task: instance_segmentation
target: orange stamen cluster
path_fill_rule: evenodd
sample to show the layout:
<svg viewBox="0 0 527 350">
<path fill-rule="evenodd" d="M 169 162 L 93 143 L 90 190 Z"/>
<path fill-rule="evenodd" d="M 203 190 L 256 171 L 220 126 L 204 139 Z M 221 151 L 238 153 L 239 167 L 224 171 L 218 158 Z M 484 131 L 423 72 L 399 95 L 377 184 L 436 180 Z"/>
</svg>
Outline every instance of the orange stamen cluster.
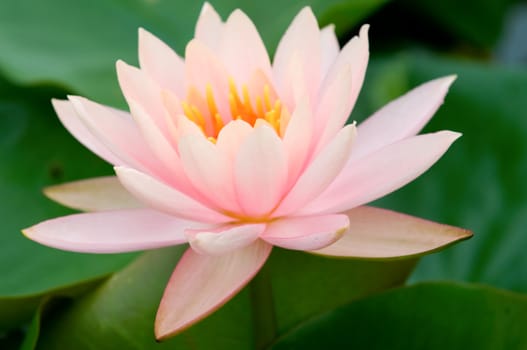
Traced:
<svg viewBox="0 0 527 350">
<path fill-rule="evenodd" d="M 228 103 L 230 114 L 227 118 L 221 115 L 216 102 L 212 87 L 209 83 L 206 87 L 204 96 L 194 88 L 189 89 L 187 101 L 182 103 L 183 111 L 187 118 L 198 125 L 211 142 L 215 142 L 219 133 L 226 123 L 231 120 L 243 120 L 253 127 L 259 119 L 265 121 L 271 126 L 280 134 L 282 115 L 285 111 L 282 107 L 281 101 L 275 97 L 268 84 L 264 84 L 261 96 L 256 96 L 252 102 L 248 86 L 243 84 L 240 94 L 232 79 L 230 79 L 229 86 Z"/>
</svg>

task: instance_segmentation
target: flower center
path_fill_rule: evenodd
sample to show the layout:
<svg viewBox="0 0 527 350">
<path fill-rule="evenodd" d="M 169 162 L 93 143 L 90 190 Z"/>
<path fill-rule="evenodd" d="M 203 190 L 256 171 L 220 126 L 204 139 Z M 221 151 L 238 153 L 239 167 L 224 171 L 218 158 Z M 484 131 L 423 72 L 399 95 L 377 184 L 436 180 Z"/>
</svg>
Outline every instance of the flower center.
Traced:
<svg viewBox="0 0 527 350">
<path fill-rule="evenodd" d="M 228 105 L 228 111 L 219 111 L 211 84 L 207 84 L 204 95 L 191 86 L 186 101 L 182 102 L 183 111 L 186 117 L 197 125 L 208 138 L 211 142 L 215 143 L 219 133 L 226 123 L 232 120 L 242 120 L 253 126 L 260 121 L 268 123 L 280 136 L 282 127 L 282 115 L 288 112 L 283 108 L 281 102 L 271 90 L 268 84 L 263 85 L 260 95 L 251 97 L 248 86 L 243 84 L 240 94 L 234 82 L 231 78 L 229 82 Z M 222 115 L 222 113 L 230 113 L 230 115 Z"/>
</svg>

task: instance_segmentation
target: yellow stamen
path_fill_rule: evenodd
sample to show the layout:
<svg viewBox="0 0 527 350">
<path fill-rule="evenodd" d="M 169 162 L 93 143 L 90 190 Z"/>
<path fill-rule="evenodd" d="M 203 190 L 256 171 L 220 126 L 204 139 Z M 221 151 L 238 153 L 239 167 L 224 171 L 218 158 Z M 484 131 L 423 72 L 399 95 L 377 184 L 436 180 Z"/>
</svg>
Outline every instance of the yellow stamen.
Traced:
<svg viewBox="0 0 527 350">
<path fill-rule="evenodd" d="M 207 103 L 210 113 L 211 116 L 215 116 L 218 112 L 216 104 L 214 98 L 212 88 L 210 84 L 207 84 L 206 89 L 206 97 Z"/>
<path fill-rule="evenodd" d="M 265 105 L 268 111 L 272 109 L 272 106 L 270 96 L 270 89 L 268 85 L 266 84 L 264 87 L 264 99 Z"/>
</svg>

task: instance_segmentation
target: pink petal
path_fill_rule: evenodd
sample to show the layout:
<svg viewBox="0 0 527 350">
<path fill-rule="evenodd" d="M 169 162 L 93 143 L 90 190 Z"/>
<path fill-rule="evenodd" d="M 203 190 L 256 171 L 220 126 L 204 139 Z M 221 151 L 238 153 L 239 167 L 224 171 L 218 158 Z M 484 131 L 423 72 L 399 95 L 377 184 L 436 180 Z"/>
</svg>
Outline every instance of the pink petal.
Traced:
<svg viewBox="0 0 527 350">
<path fill-rule="evenodd" d="M 308 203 L 326 189 L 340 172 L 346 163 L 352 148 L 352 144 L 356 134 L 355 126 L 351 124 L 342 129 L 336 136 L 320 153 L 299 178 L 297 182 L 273 214 L 273 217 L 277 217 L 287 215 L 294 212 Z"/>
<path fill-rule="evenodd" d="M 350 230 L 335 243 L 323 249 L 312 251 L 312 253 L 330 256 L 375 259 L 382 259 L 423 255 L 433 252 L 458 241 L 466 239 L 472 236 L 471 231 L 430 221 L 383 209 L 363 206 L 351 210 L 346 213 L 351 223 Z"/>
<path fill-rule="evenodd" d="M 370 202 L 396 190 L 418 177 L 428 169 L 447 151 L 450 146 L 461 134 L 449 131 L 443 131 L 435 133 L 421 135 L 406 139 L 385 147 L 374 153 L 355 162 L 349 162 L 335 181 L 321 196 L 299 211 L 303 215 L 315 213 L 323 213 L 340 212 Z"/>
<path fill-rule="evenodd" d="M 33 240 L 42 244 L 59 249 L 79 252 L 100 253 L 113 253 L 151 249 L 185 243 L 186 239 L 184 232 L 185 228 L 201 227 L 205 225 L 185 220 L 148 209 L 131 209 L 129 210 L 119 210 L 104 212 L 76 214 L 45 221 L 27 229 L 23 230 L 24 235 Z"/>
<path fill-rule="evenodd" d="M 213 50 L 219 49 L 219 45 L 223 34 L 224 24 L 221 19 L 219 15 L 211 5 L 207 2 L 205 2 L 201 10 L 197 23 L 195 31 L 195 38 L 202 42 L 206 45 Z"/>
<path fill-rule="evenodd" d="M 238 150 L 240 146 L 251 133 L 253 129 L 248 123 L 242 120 L 233 120 L 223 127 L 220 132 L 217 139 L 216 146 L 218 150 L 223 153 L 232 163 Z"/>
<path fill-rule="evenodd" d="M 166 113 L 160 87 L 143 71 L 135 67 L 131 66 L 120 60 L 116 64 L 118 79 L 120 87 L 127 102 L 132 100 L 140 104 L 153 119 L 160 129 L 165 131 L 166 127 L 165 115 Z"/>
<path fill-rule="evenodd" d="M 349 92 L 352 88 L 354 80 L 355 80 L 351 66 L 344 66 L 335 78 L 322 93 L 322 95 L 316 109 L 315 115 L 316 131 L 315 138 L 317 142 L 314 154 L 317 154 L 342 128 L 345 124 L 350 114 L 353 107 L 354 101 L 349 98 Z"/>
<path fill-rule="evenodd" d="M 320 83 L 321 60 L 320 45 L 320 32 L 317 21 L 312 11 L 309 7 L 304 7 L 294 19 L 279 42 L 273 62 L 273 70 L 276 83 L 281 96 L 291 94 L 286 91 L 291 90 L 290 69 L 292 68 L 290 64 L 292 56 L 297 55 L 302 60 L 302 64 L 309 89 L 310 97 L 313 97 Z"/>
<path fill-rule="evenodd" d="M 141 169 L 147 169 L 155 173 L 163 173 L 162 168 L 155 162 L 155 157 L 146 144 L 142 136 L 134 122 L 130 114 L 101 105 L 84 98 L 76 96 L 68 96 L 77 113 L 86 126 L 92 133 L 96 137 L 110 150 L 126 163 Z"/>
<path fill-rule="evenodd" d="M 156 339 L 163 339 L 173 336 L 201 320 L 222 306 L 244 287 L 254 276 L 264 264 L 270 254 L 272 246 L 258 240 L 251 245 L 221 256 L 209 256 L 199 254 L 190 249 L 183 255 L 170 279 L 161 301 L 156 318 L 155 327 Z"/>
<path fill-rule="evenodd" d="M 140 27 L 139 32 L 139 60 L 141 68 L 144 72 L 162 88 L 174 92 L 179 96 L 183 96 L 184 63 L 183 59 L 176 54 L 171 48 L 152 34 Z"/>
<path fill-rule="evenodd" d="M 276 133 L 272 128 L 265 125 L 256 126 L 252 134 L 248 136 L 241 146 L 237 155 L 234 166 L 234 176 L 236 189 L 239 203 L 246 215 L 254 217 L 262 216 L 268 213 L 274 208 L 283 194 L 285 183 L 287 179 L 287 161 L 282 142 Z"/>
<path fill-rule="evenodd" d="M 310 108 L 308 98 L 303 98 L 296 107 L 285 131 L 283 138 L 283 144 L 288 156 L 289 169 L 288 174 L 289 179 L 287 187 L 291 187 L 297 179 L 299 174 L 304 168 L 308 154 L 313 132 L 313 115 Z"/>
<path fill-rule="evenodd" d="M 320 47 L 322 55 L 321 56 L 321 70 L 322 76 L 325 76 L 329 69 L 331 67 L 339 53 L 340 49 L 338 41 L 334 31 L 335 27 L 334 25 L 329 25 L 320 30 Z"/>
<path fill-rule="evenodd" d="M 54 108 L 61 122 L 68 131 L 82 144 L 104 160 L 114 165 L 127 165 L 126 161 L 121 159 L 116 155 L 88 129 L 79 117 L 77 112 L 70 101 L 53 99 L 52 102 Z"/>
<path fill-rule="evenodd" d="M 252 243 L 264 232 L 266 225 L 261 223 L 259 224 L 231 225 L 223 226 L 218 228 L 206 230 L 196 230 L 192 229 L 185 232 L 189 243 L 195 251 L 202 254 L 215 255 L 222 255 L 231 251 L 242 248 Z"/>
<path fill-rule="evenodd" d="M 188 136 L 181 139 L 179 145 L 180 154 L 184 170 L 194 187 L 219 208 L 233 212 L 239 212 L 239 206 L 237 202 L 233 179 L 233 172 L 232 161 L 223 153 L 218 150 L 214 144 L 201 135 L 196 136 Z"/>
<path fill-rule="evenodd" d="M 343 72 L 351 67 L 351 87 L 346 91 L 349 91 L 347 102 L 350 111 L 354 106 L 362 86 L 367 66 L 369 55 L 368 33 L 369 25 L 363 25 L 360 30 L 359 36 L 352 38 L 341 50 L 333 65 L 328 72 L 323 82 L 320 92 L 323 96 Z M 336 118 L 341 122 L 341 127 L 346 120 L 342 120 L 343 117 L 340 116 Z M 324 114 L 319 115 L 323 118 Z"/>
<path fill-rule="evenodd" d="M 58 185 L 51 186 L 44 189 L 44 192 L 47 197 L 65 206 L 82 211 L 103 211 L 123 209 L 139 208 L 144 206 L 134 198 L 130 193 L 125 190 L 116 177 L 109 176 L 76 181 Z"/>
<path fill-rule="evenodd" d="M 442 78 L 436 79 L 421 85 L 399 98 L 391 102 L 378 111 L 358 126 L 358 136 L 356 146 L 352 154 L 351 159 L 356 160 L 383 147 L 408 137 L 416 135 L 430 119 L 441 105 L 450 86 L 457 76 L 449 76 Z"/>
<path fill-rule="evenodd" d="M 186 219 L 210 223 L 223 223 L 232 221 L 232 218 L 227 217 L 179 191 L 145 174 L 130 168 L 120 167 L 116 167 L 115 170 L 118 177 L 125 188 L 136 197 L 147 205 L 161 211 Z"/>
<path fill-rule="evenodd" d="M 346 215 L 337 214 L 333 215 L 316 216 L 300 217 L 294 217 L 279 219 L 270 223 L 261 238 L 270 244 L 282 247 L 287 249 L 302 250 L 311 250 L 323 248 L 337 241 L 348 229 L 350 225 L 349 219 Z"/>
<path fill-rule="evenodd" d="M 238 84 L 247 82 L 255 70 L 261 70 L 265 76 L 271 77 L 271 64 L 264 44 L 256 28 L 251 20 L 241 10 L 237 9 L 232 12 L 225 24 L 219 54 L 229 72 Z"/>
</svg>

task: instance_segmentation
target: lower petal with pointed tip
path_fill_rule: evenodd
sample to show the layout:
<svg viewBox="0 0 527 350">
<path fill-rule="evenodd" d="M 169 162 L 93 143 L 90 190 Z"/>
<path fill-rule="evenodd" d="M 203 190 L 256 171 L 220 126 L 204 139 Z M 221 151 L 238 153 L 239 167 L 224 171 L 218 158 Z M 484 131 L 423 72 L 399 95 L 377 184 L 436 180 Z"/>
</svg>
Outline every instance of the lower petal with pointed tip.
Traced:
<svg viewBox="0 0 527 350">
<path fill-rule="evenodd" d="M 51 186 L 44 189 L 45 196 L 67 207 L 83 211 L 103 211 L 124 209 L 139 208 L 144 206 L 126 190 L 115 176 L 109 176 L 76 181 L 58 185 Z"/>
<path fill-rule="evenodd" d="M 129 210 L 76 214 L 45 221 L 27 229 L 23 230 L 24 235 L 33 240 L 45 245 L 56 248 L 71 251 L 95 253 L 115 253 L 151 249 L 181 244 L 186 242 L 184 231 L 188 228 L 205 228 L 204 224 L 181 219 L 155 211 L 147 209 L 133 209 Z"/>
<path fill-rule="evenodd" d="M 388 259 L 393 258 L 424 255 L 446 247 L 451 244 L 471 237 L 472 233 L 467 230 L 430 221 L 380 208 L 362 206 L 344 213 L 350 218 L 350 230 L 340 239 L 335 243 L 323 249 L 312 251 L 312 253 L 330 256 L 372 259 Z"/>
<path fill-rule="evenodd" d="M 264 232 L 266 225 L 264 224 L 247 224 L 245 225 L 229 225 L 207 230 L 187 230 L 185 234 L 192 248 L 199 253 L 214 255 L 220 255 L 238 249 L 245 247 L 253 242 Z"/>
<path fill-rule="evenodd" d="M 313 216 L 305 217 L 296 217 L 280 219 L 269 224 L 265 232 L 260 238 L 271 244 L 288 249 L 299 250 L 311 250 L 323 248 L 337 241 L 348 229 L 350 224 L 347 215 L 336 214 L 334 215 Z"/>
<path fill-rule="evenodd" d="M 165 339 L 180 332 L 206 317 L 226 303 L 249 282 L 265 263 L 271 251 L 272 246 L 259 240 L 246 247 L 221 256 L 210 256 L 198 254 L 193 249 L 188 249 L 179 262 L 167 285 L 157 313 L 155 324 L 156 339 Z"/>
</svg>

